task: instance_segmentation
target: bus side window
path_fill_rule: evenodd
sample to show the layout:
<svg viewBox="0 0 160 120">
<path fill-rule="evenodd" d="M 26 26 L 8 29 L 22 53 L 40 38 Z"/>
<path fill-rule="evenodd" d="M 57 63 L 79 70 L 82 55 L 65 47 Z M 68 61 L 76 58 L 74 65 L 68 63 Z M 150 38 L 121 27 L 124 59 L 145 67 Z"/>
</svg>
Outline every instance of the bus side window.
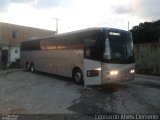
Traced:
<svg viewBox="0 0 160 120">
<path fill-rule="evenodd" d="M 41 50 L 45 50 L 46 48 L 46 41 L 45 40 L 41 40 L 40 42 L 40 46 Z"/>
<path fill-rule="evenodd" d="M 85 42 L 85 57 L 89 59 L 98 60 L 99 58 L 99 49 L 98 44 L 96 40 L 97 39 L 86 39 Z"/>
<path fill-rule="evenodd" d="M 45 43 L 46 45 L 46 50 L 53 50 L 57 49 L 57 45 L 56 40 L 50 39 L 45 41 L 47 42 Z"/>
</svg>

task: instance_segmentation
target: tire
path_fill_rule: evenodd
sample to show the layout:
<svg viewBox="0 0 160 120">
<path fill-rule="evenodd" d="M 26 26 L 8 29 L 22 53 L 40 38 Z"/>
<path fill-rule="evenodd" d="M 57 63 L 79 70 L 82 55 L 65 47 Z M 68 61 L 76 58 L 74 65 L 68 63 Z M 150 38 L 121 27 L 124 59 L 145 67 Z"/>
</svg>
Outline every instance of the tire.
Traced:
<svg viewBox="0 0 160 120">
<path fill-rule="evenodd" d="M 34 64 L 31 64 L 30 70 L 31 72 L 35 72 L 35 69 Z"/>
<path fill-rule="evenodd" d="M 26 70 L 29 71 L 30 71 L 30 65 L 27 61 L 26 66 Z"/>
<path fill-rule="evenodd" d="M 73 72 L 73 73 L 72 77 L 74 81 L 78 84 L 83 84 L 84 83 L 82 71 L 79 69 L 75 69 Z"/>
</svg>

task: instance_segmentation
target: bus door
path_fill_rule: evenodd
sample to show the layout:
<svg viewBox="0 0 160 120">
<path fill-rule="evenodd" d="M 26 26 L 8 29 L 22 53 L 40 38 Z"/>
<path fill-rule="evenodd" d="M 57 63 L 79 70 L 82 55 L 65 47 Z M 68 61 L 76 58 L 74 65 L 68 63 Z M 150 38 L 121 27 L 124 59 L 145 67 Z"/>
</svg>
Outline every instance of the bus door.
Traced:
<svg viewBox="0 0 160 120">
<path fill-rule="evenodd" d="M 84 84 L 87 85 L 94 85 L 101 84 L 101 61 L 98 60 L 100 56 L 99 51 L 100 51 L 99 48 L 99 44 L 98 44 L 96 39 L 86 39 L 85 42 L 84 60 Z"/>
</svg>

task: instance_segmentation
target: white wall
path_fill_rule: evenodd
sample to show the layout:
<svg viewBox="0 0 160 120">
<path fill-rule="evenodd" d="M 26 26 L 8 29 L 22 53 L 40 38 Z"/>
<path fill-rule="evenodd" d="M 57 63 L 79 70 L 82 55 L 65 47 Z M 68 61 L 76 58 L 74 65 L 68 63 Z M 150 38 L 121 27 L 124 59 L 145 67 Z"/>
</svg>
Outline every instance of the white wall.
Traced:
<svg viewBox="0 0 160 120">
<path fill-rule="evenodd" d="M 10 63 L 15 62 L 16 62 L 17 59 L 20 59 L 20 47 L 13 46 L 15 47 L 10 47 Z"/>
</svg>

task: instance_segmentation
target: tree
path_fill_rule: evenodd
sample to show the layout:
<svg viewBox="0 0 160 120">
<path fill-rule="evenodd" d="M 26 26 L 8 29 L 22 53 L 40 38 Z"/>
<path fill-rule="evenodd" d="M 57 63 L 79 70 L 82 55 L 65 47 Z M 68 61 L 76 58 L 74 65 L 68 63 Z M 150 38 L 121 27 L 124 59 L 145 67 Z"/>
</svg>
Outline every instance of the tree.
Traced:
<svg viewBox="0 0 160 120">
<path fill-rule="evenodd" d="M 130 31 L 132 32 L 133 38 L 135 44 L 142 43 L 148 43 L 159 42 L 160 38 L 160 20 L 153 22 L 148 22 L 140 23 L 138 26 L 134 26 Z"/>
</svg>

